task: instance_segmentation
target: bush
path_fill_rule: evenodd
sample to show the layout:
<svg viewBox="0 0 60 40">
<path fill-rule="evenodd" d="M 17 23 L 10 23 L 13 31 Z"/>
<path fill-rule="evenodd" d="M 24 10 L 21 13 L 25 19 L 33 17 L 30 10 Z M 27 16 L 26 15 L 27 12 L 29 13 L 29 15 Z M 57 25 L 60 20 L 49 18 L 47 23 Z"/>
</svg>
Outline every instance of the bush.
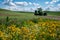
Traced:
<svg viewBox="0 0 60 40">
<path fill-rule="evenodd" d="M 37 15 L 38 14 L 37 11 L 36 9 L 34 15 Z"/>
<path fill-rule="evenodd" d="M 42 12 L 38 11 L 38 13 L 41 17 L 42 16 Z"/>
<path fill-rule="evenodd" d="M 6 21 L 5 25 L 8 26 L 9 24 L 9 17 L 7 15 L 6 20 Z"/>
<path fill-rule="evenodd" d="M 44 13 L 44 16 L 47 16 L 47 13 Z"/>
</svg>

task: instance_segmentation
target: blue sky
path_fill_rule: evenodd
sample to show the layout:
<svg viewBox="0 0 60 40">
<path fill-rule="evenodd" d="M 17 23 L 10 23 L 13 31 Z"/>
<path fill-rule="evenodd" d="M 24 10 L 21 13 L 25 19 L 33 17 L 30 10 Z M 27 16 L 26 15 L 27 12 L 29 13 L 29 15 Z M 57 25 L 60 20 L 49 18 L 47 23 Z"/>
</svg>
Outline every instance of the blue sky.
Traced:
<svg viewBox="0 0 60 40">
<path fill-rule="evenodd" d="M 43 10 L 56 11 L 60 11 L 60 0 L 0 0 L 0 8 L 11 10 L 18 11 L 32 11 L 36 10 L 36 9 L 41 7 Z"/>
</svg>

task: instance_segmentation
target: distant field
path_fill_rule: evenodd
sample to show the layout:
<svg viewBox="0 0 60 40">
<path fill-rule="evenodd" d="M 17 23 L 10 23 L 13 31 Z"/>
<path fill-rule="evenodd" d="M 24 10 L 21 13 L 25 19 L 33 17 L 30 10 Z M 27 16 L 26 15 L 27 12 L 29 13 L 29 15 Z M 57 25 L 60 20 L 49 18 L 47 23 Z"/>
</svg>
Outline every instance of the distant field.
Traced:
<svg viewBox="0 0 60 40">
<path fill-rule="evenodd" d="M 60 12 L 55 12 L 47 11 L 48 15 L 56 16 L 60 16 Z"/>
<path fill-rule="evenodd" d="M 22 12 L 12 11 L 1 9 L 0 10 L 0 19 L 3 18 L 3 19 L 7 17 L 7 16 L 12 19 L 14 19 L 12 18 L 23 20 L 21 19 L 25 20 L 23 19 L 28 19 L 39 18 L 43 16 L 36 16 L 35 17 L 34 12 Z M 60 16 L 60 12 L 52 12 L 48 11 L 46 12 L 48 16 Z"/>
</svg>

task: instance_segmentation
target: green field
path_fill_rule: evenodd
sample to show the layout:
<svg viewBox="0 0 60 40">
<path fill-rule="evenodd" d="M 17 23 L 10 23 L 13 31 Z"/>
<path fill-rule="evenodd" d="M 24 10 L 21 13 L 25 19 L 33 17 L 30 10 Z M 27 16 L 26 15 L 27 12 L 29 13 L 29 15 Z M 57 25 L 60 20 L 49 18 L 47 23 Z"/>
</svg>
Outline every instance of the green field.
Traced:
<svg viewBox="0 0 60 40">
<path fill-rule="evenodd" d="M 59 21 L 60 19 L 58 16 L 60 16 L 60 12 L 57 12 L 45 11 L 47 14 L 47 16 L 38 16 L 34 15 L 34 12 L 23 12 L 19 11 L 21 12 L 17 11 L 13 11 L 2 9 L 0 9 L 0 23 L 5 23 L 6 22 L 6 18 L 8 15 L 9 19 L 9 20 L 16 21 L 15 24 L 17 22 L 18 23 L 23 21 L 35 19 L 40 18 L 46 19 L 47 17 L 47 19 L 54 18 L 56 18 L 57 17 Z M 55 16 L 56 17 L 54 17 L 54 16 Z"/>
<path fill-rule="evenodd" d="M 35 17 L 34 12 L 23 12 L 19 11 L 21 12 L 17 11 L 12 11 L 8 10 L 0 9 L 0 20 L 5 20 L 7 16 L 8 16 L 10 20 L 17 20 L 19 22 L 20 21 L 33 19 L 38 18 L 44 18 L 44 16 L 36 16 Z M 47 17 L 50 16 L 60 16 L 60 12 L 54 12 L 46 11 L 47 15 Z"/>
<path fill-rule="evenodd" d="M 14 18 L 29 18 L 27 19 L 31 18 L 35 18 L 36 16 L 35 17 L 34 12 L 23 12 L 19 11 L 21 12 L 17 11 L 12 11 L 8 10 L 0 9 L 0 17 L 4 17 L 8 16 Z M 60 16 L 60 12 L 56 12 L 48 11 L 44 11 L 46 12 L 48 16 Z M 38 17 L 39 17 L 39 16 L 38 15 Z"/>
<path fill-rule="evenodd" d="M 12 11 L 1 9 L 0 10 L 0 40 L 9 40 L 7 39 L 12 40 L 60 40 L 60 12 L 48 12 L 47 10 L 47 14 L 49 15 L 45 16 L 38 16 L 34 15 L 34 12 L 23 12 L 19 11 L 21 12 L 16 11 Z M 53 20 L 53 18 L 54 18 L 54 19 Z M 56 19 L 55 20 L 55 18 L 56 18 Z"/>
<path fill-rule="evenodd" d="M 56 16 L 60 16 L 60 11 L 56 12 L 52 11 L 47 11 L 48 15 Z"/>
</svg>

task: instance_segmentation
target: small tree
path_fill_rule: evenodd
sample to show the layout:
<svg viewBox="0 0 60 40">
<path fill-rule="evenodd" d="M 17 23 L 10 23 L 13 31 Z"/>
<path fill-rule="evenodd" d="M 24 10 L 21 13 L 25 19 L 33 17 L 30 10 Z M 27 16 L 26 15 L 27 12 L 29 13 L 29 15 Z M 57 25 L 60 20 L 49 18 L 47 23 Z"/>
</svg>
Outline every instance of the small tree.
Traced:
<svg viewBox="0 0 60 40">
<path fill-rule="evenodd" d="M 37 11 L 36 9 L 34 15 L 37 15 Z"/>
<path fill-rule="evenodd" d="M 42 13 L 42 8 L 38 8 L 38 14 L 41 15 L 42 15 L 43 11 Z"/>
<path fill-rule="evenodd" d="M 38 11 L 42 12 L 42 8 L 38 8 Z"/>
<path fill-rule="evenodd" d="M 6 26 L 8 26 L 9 18 L 7 15 L 6 20 Z"/>
<path fill-rule="evenodd" d="M 44 13 L 44 16 L 47 16 L 47 13 Z"/>
</svg>

